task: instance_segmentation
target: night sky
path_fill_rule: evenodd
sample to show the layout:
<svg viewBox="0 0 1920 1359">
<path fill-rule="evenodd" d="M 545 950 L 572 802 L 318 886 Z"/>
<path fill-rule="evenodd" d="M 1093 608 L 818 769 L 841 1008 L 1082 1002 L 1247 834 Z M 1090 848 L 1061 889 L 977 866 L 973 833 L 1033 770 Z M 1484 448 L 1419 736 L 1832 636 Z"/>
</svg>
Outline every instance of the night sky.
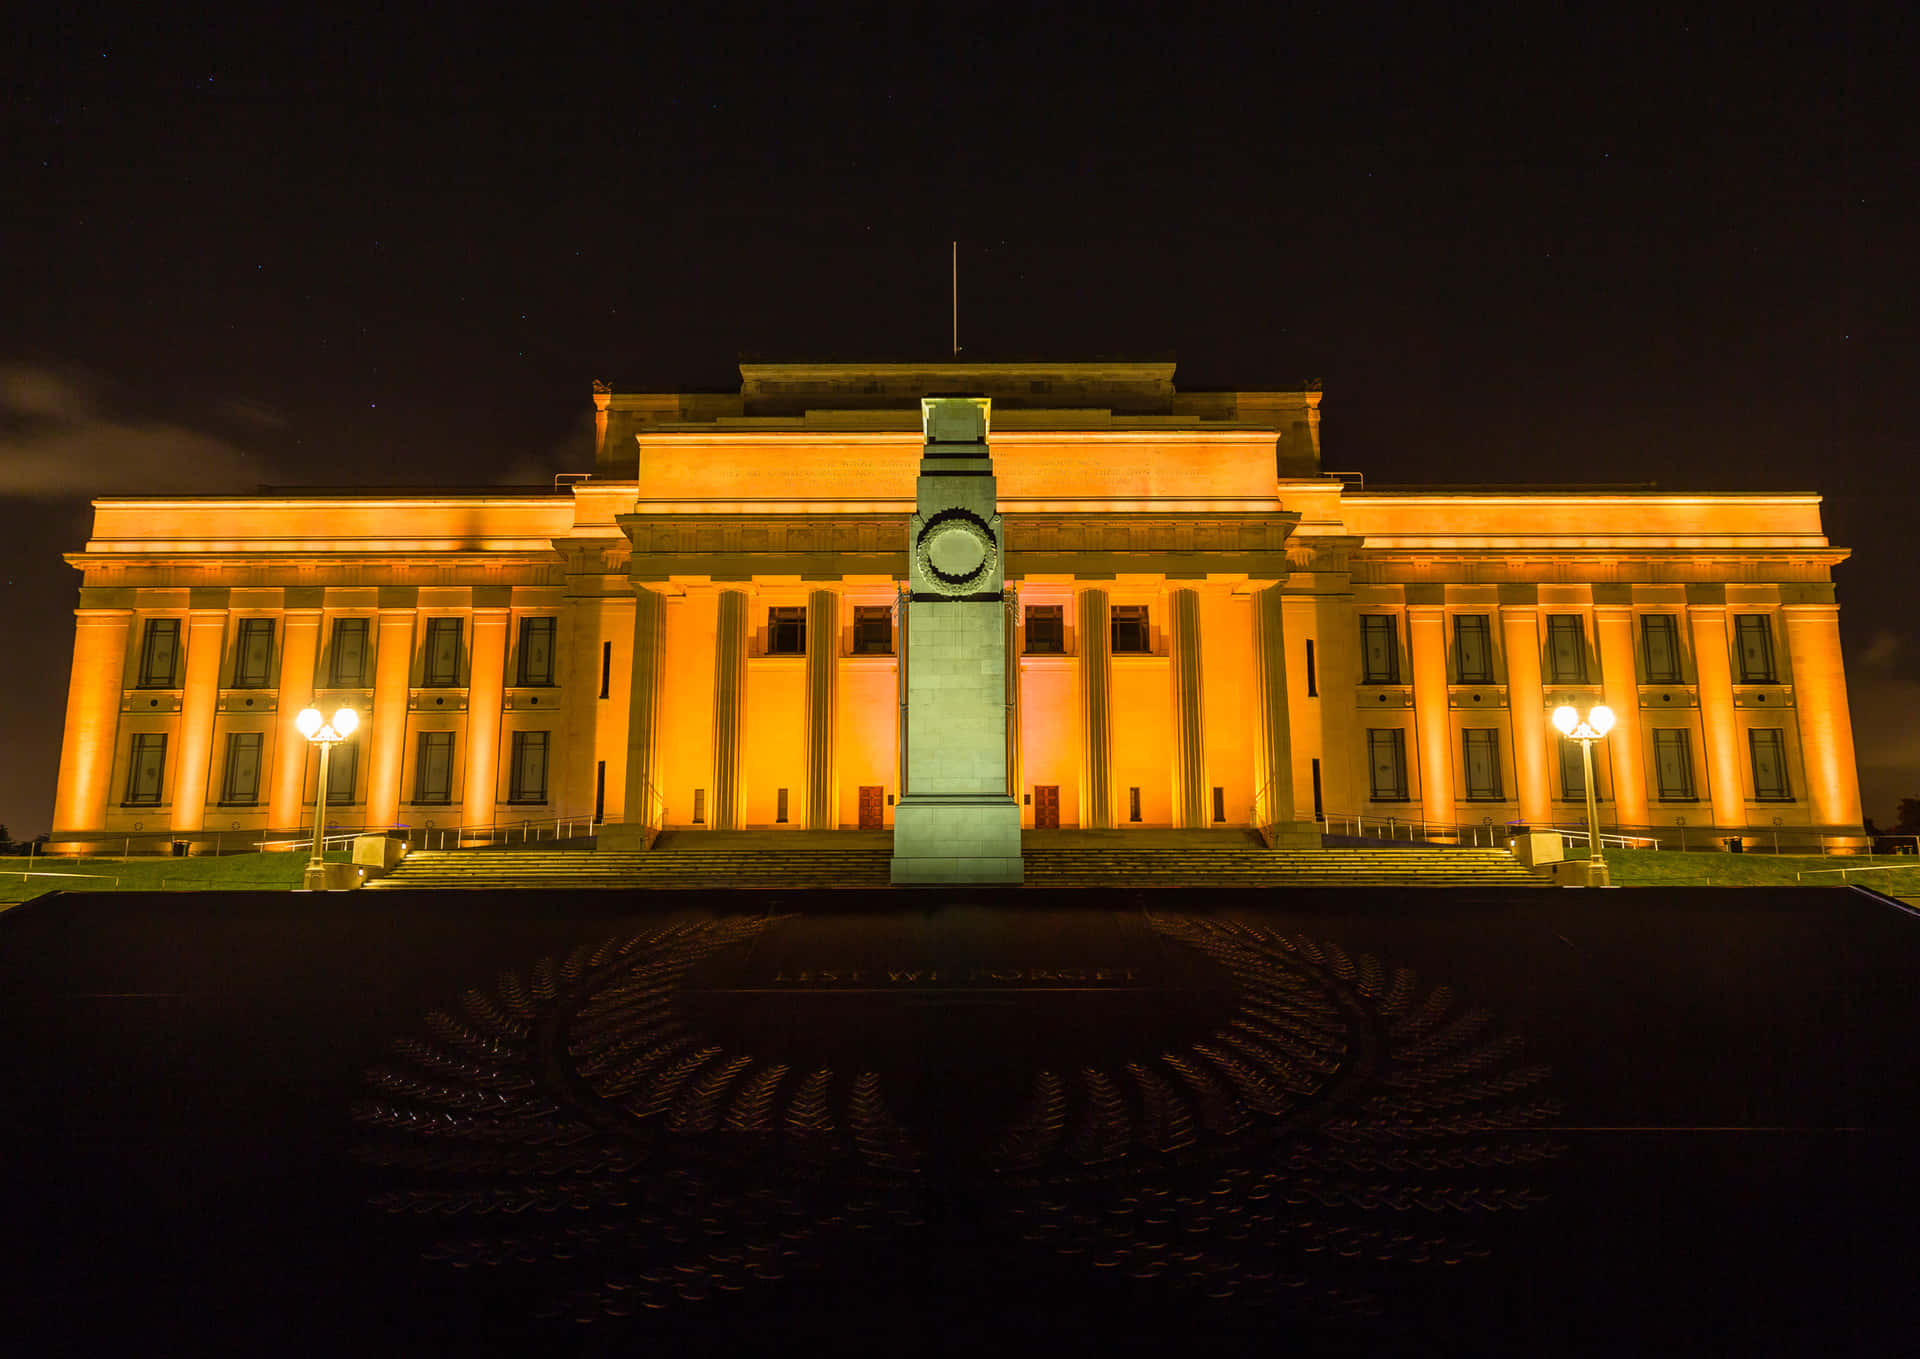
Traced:
<svg viewBox="0 0 1920 1359">
<path fill-rule="evenodd" d="M 911 7 L 699 17 L 692 6 L 631 7 L 632 28 L 581 13 L 528 9 L 516 29 L 489 29 L 468 8 L 435 6 L 412 18 L 288 6 L 215 22 L 47 5 L 6 32 L 0 278 L 0 565 L 9 663 L 0 669 L 0 818 L 17 838 L 49 827 L 78 577 L 58 556 L 84 544 L 90 494 L 247 491 L 261 484 L 530 484 L 591 464 L 589 386 L 726 388 L 739 358 L 918 358 L 948 351 L 948 240 L 959 239 L 963 357 L 1176 357 L 1183 388 L 1325 383 L 1325 465 L 1383 483 L 1582 481 L 1824 492 L 1829 536 L 1856 554 L 1838 573 L 1867 813 L 1886 824 L 1898 796 L 1920 793 L 1920 626 L 1914 606 L 1915 144 L 1909 6 L 1813 8 L 1791 21 L 1750 11 L 1594 7 L 1556 24 L 1354 8 L 1288 11 L 1249 27 L 1240 12 L 1066 6 L 923 16 Z"/>
</svg>

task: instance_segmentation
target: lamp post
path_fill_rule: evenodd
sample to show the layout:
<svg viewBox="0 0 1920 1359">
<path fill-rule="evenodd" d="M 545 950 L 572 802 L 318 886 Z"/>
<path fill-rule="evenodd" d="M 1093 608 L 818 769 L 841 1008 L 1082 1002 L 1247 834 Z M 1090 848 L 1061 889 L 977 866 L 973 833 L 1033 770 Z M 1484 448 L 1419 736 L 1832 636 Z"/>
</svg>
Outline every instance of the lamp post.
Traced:
<svg viewBox="0 0 1920 1359">
<path fill-rule="evenodd" d="M 325 813 L 329 774 L 329 755 L 332 747 L 347 740 L 358 726 L 358 714 L 351 708 L 341 707 L 328 722 L 317 709 L 308 708 L 299 713 L 295 721 L 296 728 L 320 750 L 313 843 L 310 858 L 302 884 L 309 890 L 327 890 L 326 872 L 323 856 Z"/>
<path fill-rule="evenodd" d="M 1553 724 L 1566 738 L 1580 741 L 1583 753 L 1589 846 L 1587 885 L 1592 888 L 1611 885 L 1600 839 L 1592 748 L 1594 743 L 1604 738 L 1614 724 L 1614 716 L 1606 705 L 1595 705 L 1583 716 L 1571 705 L 1556 708 L 1552 718 Z"/>
</svg>

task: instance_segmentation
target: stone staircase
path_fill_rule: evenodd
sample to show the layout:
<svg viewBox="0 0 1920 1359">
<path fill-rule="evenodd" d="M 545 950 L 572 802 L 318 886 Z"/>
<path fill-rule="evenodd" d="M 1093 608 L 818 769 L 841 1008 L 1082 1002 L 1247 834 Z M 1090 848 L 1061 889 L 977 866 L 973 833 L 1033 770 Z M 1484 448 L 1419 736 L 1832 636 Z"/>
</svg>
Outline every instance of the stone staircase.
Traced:
<svg viewBox="0 0 1920 1359">
<path fill-rule="evenodd" d="M 602 853 L 575 848 L 414 851 L 390 875 L 369 884 L 369 890 L 875 889 L 889 886 L 890 838 L 885 832 L 668 832 L 650 852 Z M 1499 850 L 1416 848 L 1268 850 L 1245 835 L 1222 833 L 1030 833 L 1024 849 L 1027 887 L 1038 888 L 1247 887 L 1536 887 L 1548 884 Z"/>
</svg>

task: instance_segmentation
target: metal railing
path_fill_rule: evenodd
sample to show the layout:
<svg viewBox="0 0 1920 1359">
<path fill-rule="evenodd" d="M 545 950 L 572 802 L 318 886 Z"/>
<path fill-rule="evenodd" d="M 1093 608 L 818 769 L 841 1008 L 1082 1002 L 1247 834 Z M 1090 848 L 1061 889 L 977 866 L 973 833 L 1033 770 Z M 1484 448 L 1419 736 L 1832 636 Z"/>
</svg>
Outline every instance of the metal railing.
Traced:
<svg viewBox="0 0 1920 1359">
<path fill-rule="evenodd" d="M 1835 874 L 1840 875 L 1843 883 L 1849 882 L 1849 874 L 1875 872 L 1920 871 L 1920 861 L 1915 863 L 1878 865 L 1870 863 L 1862 866 L 1848 866 L 1839 868 L 1796 871 L 1795 880 L 1801 881 L 1808 877 Z"/>
</svg>

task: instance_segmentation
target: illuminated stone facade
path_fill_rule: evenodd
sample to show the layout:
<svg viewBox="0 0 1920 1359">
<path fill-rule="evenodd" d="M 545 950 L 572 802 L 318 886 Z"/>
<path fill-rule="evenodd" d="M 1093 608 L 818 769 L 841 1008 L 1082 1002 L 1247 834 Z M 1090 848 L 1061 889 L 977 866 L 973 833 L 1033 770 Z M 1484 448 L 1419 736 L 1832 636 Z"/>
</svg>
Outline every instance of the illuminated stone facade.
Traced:
<svg viewBox="0 0 1920 1359">
<path fill-rule="evenodd" d="M 1014 654 L 1009 779 L 1027 827 L 1295 827 L 1320 813 L 1455 825 L 1580 823 L 1580 791 L 1547 716 L 1557 703 L 1606 701 L 1621 719 L 1597 756 L 1605 824 L 1709 832 L 1858 834 L 1861 815 L 1831 570 L 1846 555 L 1823 536 L 1817 494 L 1370 489 L 1320 469 L 1318 391 L 1178 393 L 1171 364 L 744 365 L 737 394 L 597 394 L 594 471 L 533 493 L 331 493 L 97 501 L 93 537 L 70 561 L 83 573 L 54 837 L 292 831 L 311 818 L 315 770 L 291 717 L 307 703 L 355 705 L 364 723 L 331 784 L 328 821 L 343 827 L 488 827 L 593 815 L 630 844 L 656 826 L 890 827 L 900 781 L 897 639 L 926 393 L 989 396 Z"/>
</svg>

